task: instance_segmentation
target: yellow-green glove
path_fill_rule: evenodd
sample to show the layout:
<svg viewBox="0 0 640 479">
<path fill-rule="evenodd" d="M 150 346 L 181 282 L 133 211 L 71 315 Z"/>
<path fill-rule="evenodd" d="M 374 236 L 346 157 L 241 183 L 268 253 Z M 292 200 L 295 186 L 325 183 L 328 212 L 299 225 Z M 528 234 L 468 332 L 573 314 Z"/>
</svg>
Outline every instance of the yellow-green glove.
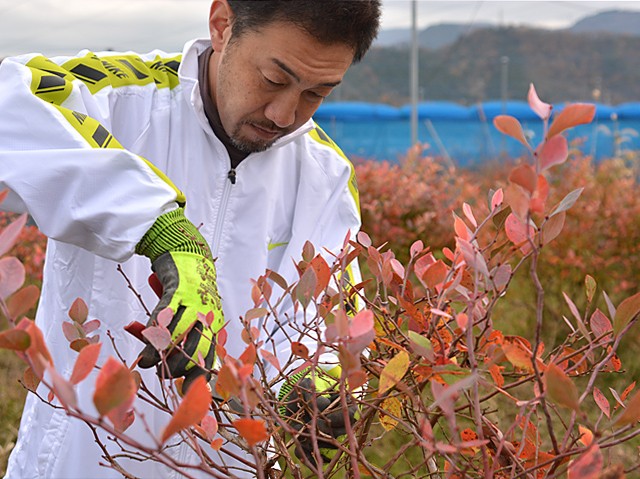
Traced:
<svg viewBox="0 0 640 479">
<path fill-rule="evenodd" d="M 325 371 L 318 368 L 315 375 L 308 369 L 289 378 L 282 387 L 279 394 L 279 400 L 282 405 L 279 412 L 298 433 L 297 438 L 300 446 L 295 449 L 299 458 L 302 454 L 313 464 L 317 464 L 316 458 L 314 454 L 314 445 L 309 429 L 313 424 L 312 419 L 317 410 L 316 422 L 317 430 L 316 434 L 319 451 L 323 461 L 329 462 L 338 448 L 336 442 L 344 441 L 346 434 L 346 427 L 345 416 L 337 389 L 340 372 L 340 366 L 334 366 L 332 370 Z M 358 416 L 358 407 L 350 403 L 347 409 L 349 423 L 353 426 Z"/>
<path fill-rule="evenodd" d="M 168 307 L 175 314 L 167 327 L 171 333 L 172 347 L 177 346 L 183 351 L 176 350 L 167 357 L 164 377 L 184 377 L 183 389 L 185 392 L 196 377 L 204 375 L 209 381 L 215 355 L 215 336 L 224 323 L 221 301 L 217 289 L 216 274 L 209 246 L 198 230 L 184 215 L 184 210 L 180 208 L 160 216 L 136 247 L 136 253 L 149 257 L 152 263 L 152 268 L 162 288 L 161 299 L 152 312 L 147 326 L 156 326 L 158 313 Z M 160 352 L 149 343 L 140 354 L 139 367 L 148 368 L 158 365 L 159 376 L 163 373 L 160 362 Z M 210 326 L 205 324 L 197 317 L 200 312 L 205 317 L 209 312 L 213 313 L 213 321 Z M 204 360 L 204 366 L 199 364 L 200 354 Z"/>
</svg>

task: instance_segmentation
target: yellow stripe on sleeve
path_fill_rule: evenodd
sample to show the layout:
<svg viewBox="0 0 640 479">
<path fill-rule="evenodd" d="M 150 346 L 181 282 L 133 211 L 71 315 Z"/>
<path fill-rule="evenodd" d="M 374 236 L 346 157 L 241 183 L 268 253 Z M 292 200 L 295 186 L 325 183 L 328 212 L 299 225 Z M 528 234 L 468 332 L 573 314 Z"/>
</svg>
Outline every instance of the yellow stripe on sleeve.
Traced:
<svg viewBox="0 0 640 479">
<path fill-rule="evenodd" d="M 316 124 L 316 126 L 309 134 L 315 141 L 331 148 L 339 154 L 348 164 L 350 168 L 350 176 L 348 186 L 351 194 L 356 204 L 358 213 L 360 214 L 360 206 L 359 193 L 354 166 L 351 162 L 335 142 Z"/>
</svg>

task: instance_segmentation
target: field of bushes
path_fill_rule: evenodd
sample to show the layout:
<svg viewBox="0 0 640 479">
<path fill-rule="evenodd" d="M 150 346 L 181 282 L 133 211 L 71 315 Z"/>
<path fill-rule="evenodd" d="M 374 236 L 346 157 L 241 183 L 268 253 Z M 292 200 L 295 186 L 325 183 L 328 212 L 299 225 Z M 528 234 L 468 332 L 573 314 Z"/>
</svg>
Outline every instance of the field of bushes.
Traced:
<svg viewBox="0 0 640 479">
<path fill-rule="evenodd" d="M 579 200 L 568 210 L 563 230 L 559 237 L 542 249 L 537 266 L 545 293 L 545 304 L 546 326 L 542 333 L 545 344 L 551 345 L 560 341 L 566 330 L 563 318 L 572 315 L 562 293 L 573 298 L 578 308 L 583 311 L 587 300 L 584 294 L 585 277 L 590 274 L 615 304 L 640 290 L 640 197 L 638 193 L 640 174 L 640 158 L 633 155 L 611 159 L 595 164 L 587 157 L 572 154 L 567 162 L 557 167 L 550 181 L 550 203 L 559 202 L 568 191 L 584 188 Z M 374 245 L 385 245 L 382 250 L 391 250 L 403 264 L 410 259 L 410 248 L 418 238 L 437 255 L 445 248 L 455 249 L 454 214 L 463 217 L 463 202 L 469 204 L 478 216 L 487 216 L 491 199 L 486 197 L 487 191 L 506 186 L 509 171 L 519 160 L 490 164 L 474 169 L 457 169 L 425 152 L 414 151 L 399 163 L 356 161 L 355 165 L 360 193 L 363 227 Z M 4 471 L 8 455 L 15 441 L 25 389 L 17 382 L 25 366 L 10 352 L 0 349 L 0 476 Z M 496 308 L 494 316 L 501 330 L 512 335 L 523 334 L 535 324 L 535 292 L 524 269 L 514 277 L 505 297 Z M 28 226 L 12 253 L 26 265 L 30 283 L 39 284 L 44 257 L 45 241 L 34 226 Z M 640 364 L 637 360 L 639 331 L 633 331 L 625 337 L 618 353 L 622 366 L 619 373 L 638 378 Z M 0 231 L 11 216 L 0 217 Z M 8 326 L 2 322 L 0 331 Z M 606 310 L 605 303 L 597 305 Z"/>
</svg>

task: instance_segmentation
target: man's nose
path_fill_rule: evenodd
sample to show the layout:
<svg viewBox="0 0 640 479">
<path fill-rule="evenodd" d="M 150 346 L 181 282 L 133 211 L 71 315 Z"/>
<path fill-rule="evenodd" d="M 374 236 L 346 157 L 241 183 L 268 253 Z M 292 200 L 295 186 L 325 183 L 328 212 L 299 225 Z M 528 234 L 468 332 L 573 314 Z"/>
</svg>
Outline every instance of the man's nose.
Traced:
<svg viewBox="0 0 640 479">
<path fill-rule="evenodd" d="M 298 105 L 299 97 L 295 92 L 281 92 L 273 98 L 265 108 L 265 116 L 276 125 L 280 128 L 287 128 L 294 124 L 296 117 L 296 113 Z"/>
</svg>

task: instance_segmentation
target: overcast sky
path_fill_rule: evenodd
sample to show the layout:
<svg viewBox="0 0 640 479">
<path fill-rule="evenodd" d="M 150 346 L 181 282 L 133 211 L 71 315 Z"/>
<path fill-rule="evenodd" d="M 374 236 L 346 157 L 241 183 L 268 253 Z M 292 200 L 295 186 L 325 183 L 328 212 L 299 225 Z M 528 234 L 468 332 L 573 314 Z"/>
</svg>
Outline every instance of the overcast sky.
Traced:
<svg viewBox="0 0 640 479">
<path fill-rule="evenodd" d="M 95 50 L 105 49 L 147 51 L 157 48 L 167 51 L 180 51 L 184 42 L 191 38 L 207 36 L 207 20 L 210 0 L 0 0 L 0 56 L 36 51 L 47 55 L 72 54 L 84 48 Z M 601 11 L 619 9 L 640 11 L 640 1 L 433 1 L 419 0 L 418 5 L 418 27 L 424 28 L 432 24 L 448 22 L 471 24 L 475 22 L 488 22 L 504 25 L 526 25 L 551 28 L 560 28 L 570 25 L 582 17 Z M 411 27 L 411 0 L 384 0 L 383 29 Z"/>
</svg>

